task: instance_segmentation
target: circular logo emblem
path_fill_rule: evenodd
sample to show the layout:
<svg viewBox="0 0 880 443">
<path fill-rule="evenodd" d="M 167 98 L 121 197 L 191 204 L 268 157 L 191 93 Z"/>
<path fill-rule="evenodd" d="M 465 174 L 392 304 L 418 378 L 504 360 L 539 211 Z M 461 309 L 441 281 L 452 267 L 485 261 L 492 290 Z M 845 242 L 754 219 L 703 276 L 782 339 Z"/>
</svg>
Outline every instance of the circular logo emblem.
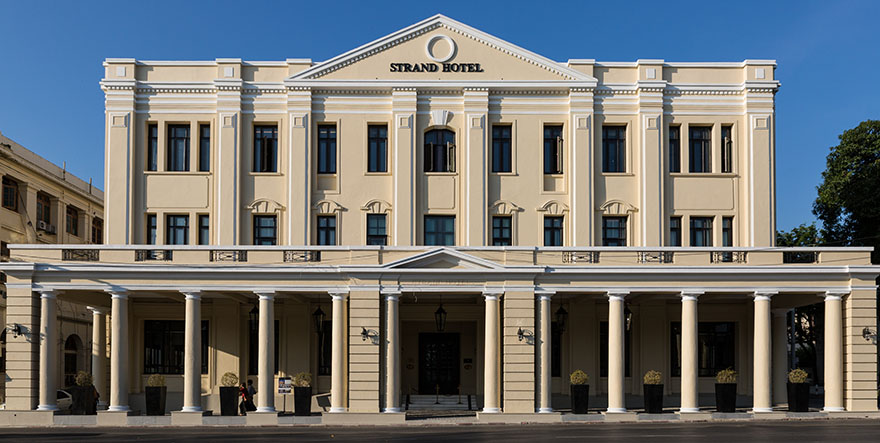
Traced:
<svg viewBox="0 0 880 443">
<path fill-rule="evenodd" d="M 453 40 L 449 37 L 445 35 L 436 35 L 429 39 L 426 45 L 426 55 L 432 60 L 439 63 L 443 63 L 449 61 L 455 56 L 457 48 Z M 448 53 L 444 54 L 444 46 L 448 48 Z"/>
</svg>

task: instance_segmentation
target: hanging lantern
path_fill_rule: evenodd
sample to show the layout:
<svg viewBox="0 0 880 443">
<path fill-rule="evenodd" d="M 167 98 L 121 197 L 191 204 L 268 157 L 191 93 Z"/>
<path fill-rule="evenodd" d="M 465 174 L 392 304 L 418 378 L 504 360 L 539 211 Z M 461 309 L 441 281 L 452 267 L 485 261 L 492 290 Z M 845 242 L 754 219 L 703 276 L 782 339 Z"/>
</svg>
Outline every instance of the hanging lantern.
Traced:
<svg viewBox="0 0 880 443">
<path fill-rule="evenodd" d="M 447 316 L 447 312 L 443 309 L 442 302 L 434 314 L 436 327 L 437 332 L 443 332 L 445 329 Z"/>
<path fill-rule="evenodd" d="M 631 330 L 632 318 L 633 314 L 631 310 L 630 310 L 628 306 L 625 306 L 624 313 L 625 327 L 626 331 L 630 331 Z"/>
<path fill-rule="evenodd" d="M 314 319 L 315 325 L 315 329 L 318 334 L 323 334 L 324 330 L 325 313 L 323 311 L 320 306 L 312 314 Z"/>
<path fill-rule="evenodd" d="M 250 311 L 249 314 L 250 326 L 252 330 L 256 330 L 258 328 L 259 314 L 259 309 L 256 303 Z"/>
<path fill-rule="evenodd" d="M 565 330 L 568 318 L 568 312 L 561 305 L 555 313 L 556 320 L 558 333 L 562 334 Z"/>
</svg>

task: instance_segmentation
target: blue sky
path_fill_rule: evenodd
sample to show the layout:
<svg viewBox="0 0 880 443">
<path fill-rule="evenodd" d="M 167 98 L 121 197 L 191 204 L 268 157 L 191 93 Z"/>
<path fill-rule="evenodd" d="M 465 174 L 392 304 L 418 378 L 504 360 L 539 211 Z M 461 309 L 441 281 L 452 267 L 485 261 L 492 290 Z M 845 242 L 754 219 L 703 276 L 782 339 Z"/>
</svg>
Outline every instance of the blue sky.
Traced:
<svg viewBox="0 0 880 443">
<path fill-rule="evenodd" d="M 640 58 L 660 58 L 670 61 L 739 61 L 749 58 L 778 60 L 777 78 L 784 84 L 777 96 L 777 173 L 778 227 L 783 230 L 814 219 L 810 211 L 829 148 L 837 144 L 837 134 L 867 119 L 880 119 L 880 64 L 879 1 L 745 1 L 559 2 L 477 1 L 411 2 L 319 1 L 306 2 L 220 1 L 199 3 L 180 1 L 49 2 L 0 0 L 0 132 L 58 164 L 65 162 L 72 173 L 103 187 L 103 95 L 97 83 L 104 73 L 100 62 L 107 57 L 131 57 L 143 59 L 208 59 L 237 56 L 246 60 L 281 60 L 301 57 L 322 61 L 439 12 L 551 59 L 592 58 L 602 61 L 633 61 Z"/>
</svg>

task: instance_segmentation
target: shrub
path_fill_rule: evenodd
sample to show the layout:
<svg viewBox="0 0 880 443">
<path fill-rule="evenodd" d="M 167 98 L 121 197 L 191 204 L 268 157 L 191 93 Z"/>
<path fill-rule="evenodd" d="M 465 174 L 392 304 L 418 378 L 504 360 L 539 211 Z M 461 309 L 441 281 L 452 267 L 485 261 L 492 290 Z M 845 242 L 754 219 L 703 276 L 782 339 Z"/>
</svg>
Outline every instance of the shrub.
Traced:
<svg viewBox="0 0 880 443">
<path fill-rule="evenodd" d="M 808 374 L 804 369 L 797 368 L 789 372 L 788 377 L 789 382 L 794 384 L 805 383 L 807 382 Z"/>
<path fill-rule="evenodd" d="M 220 383 L 224 387 L 237 387 L 239 382 L 239 378 L 235 373 L 231 372 L 227 372 L 222 375 Z"/>
<path fill-rule="evenodd" d="M 662 373 L 658 371 L 652 370 L 648 370 L 645 374 L 643 378 L 644 384 L 649 385 L 658 385 L 662 384 Z"/>
<path fill-rule="evenodd" d="M 716 382 L 721 384 L 725 384 L 736 383 L 738 375 L 736 371 L 731 368 L 727 368 L 718 372 L 716 375 Z"/>
<path fill-rule="evenodd" d="M 582 370 L 578 369 L 571 373 L 570 378 L 571 384 L 576 385 L 586 385 L 589 381 L 589 376 Z"/>
<path fill-rule="evenodd" d="M 86 387 L 93 385 L 93 379 L 91 374 L 85 371 L 78 371 L 75 377 L 75 383 L 77 386 Z"/>
<path fill-rule="evenodd" d="M 310 373 L 306 372 L 301 372 L 296 374 L 293 378 L 293 385 L 296 387 L 309 387 L 312 381 L 312 377 Z"/>
<path fill-rule="evenodd" d="M 166 383 L 164 375 L 158 374 L 153 374 L 149 376 L 147 382 L 147 386 L 152 387 L 160 387 L 165 386 Z"/>
</svg>

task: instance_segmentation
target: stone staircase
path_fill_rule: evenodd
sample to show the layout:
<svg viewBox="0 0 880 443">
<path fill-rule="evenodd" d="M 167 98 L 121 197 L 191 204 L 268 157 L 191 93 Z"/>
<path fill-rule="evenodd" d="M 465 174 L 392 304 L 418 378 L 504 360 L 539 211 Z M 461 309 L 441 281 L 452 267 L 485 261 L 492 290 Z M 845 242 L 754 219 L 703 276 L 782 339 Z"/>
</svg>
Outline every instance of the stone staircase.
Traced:
<svg viewBox="0 0 880 443">
<path fill-rule="evenodd" d="M 459 395 L 440 395 L 439 397 L 434 395 L 410 395 L 410 401 L 408 411 L 468 411 L 468 402 L 467 395 L 457 396 Z M 477 407 L 475 395 L 471 395 L 471 409 L 475 411 Z M 405 405 L 406 400 L 404 397 L 403 401 Z M 459 405 L 459 397 L 461 402 Z"/>
</svg>

